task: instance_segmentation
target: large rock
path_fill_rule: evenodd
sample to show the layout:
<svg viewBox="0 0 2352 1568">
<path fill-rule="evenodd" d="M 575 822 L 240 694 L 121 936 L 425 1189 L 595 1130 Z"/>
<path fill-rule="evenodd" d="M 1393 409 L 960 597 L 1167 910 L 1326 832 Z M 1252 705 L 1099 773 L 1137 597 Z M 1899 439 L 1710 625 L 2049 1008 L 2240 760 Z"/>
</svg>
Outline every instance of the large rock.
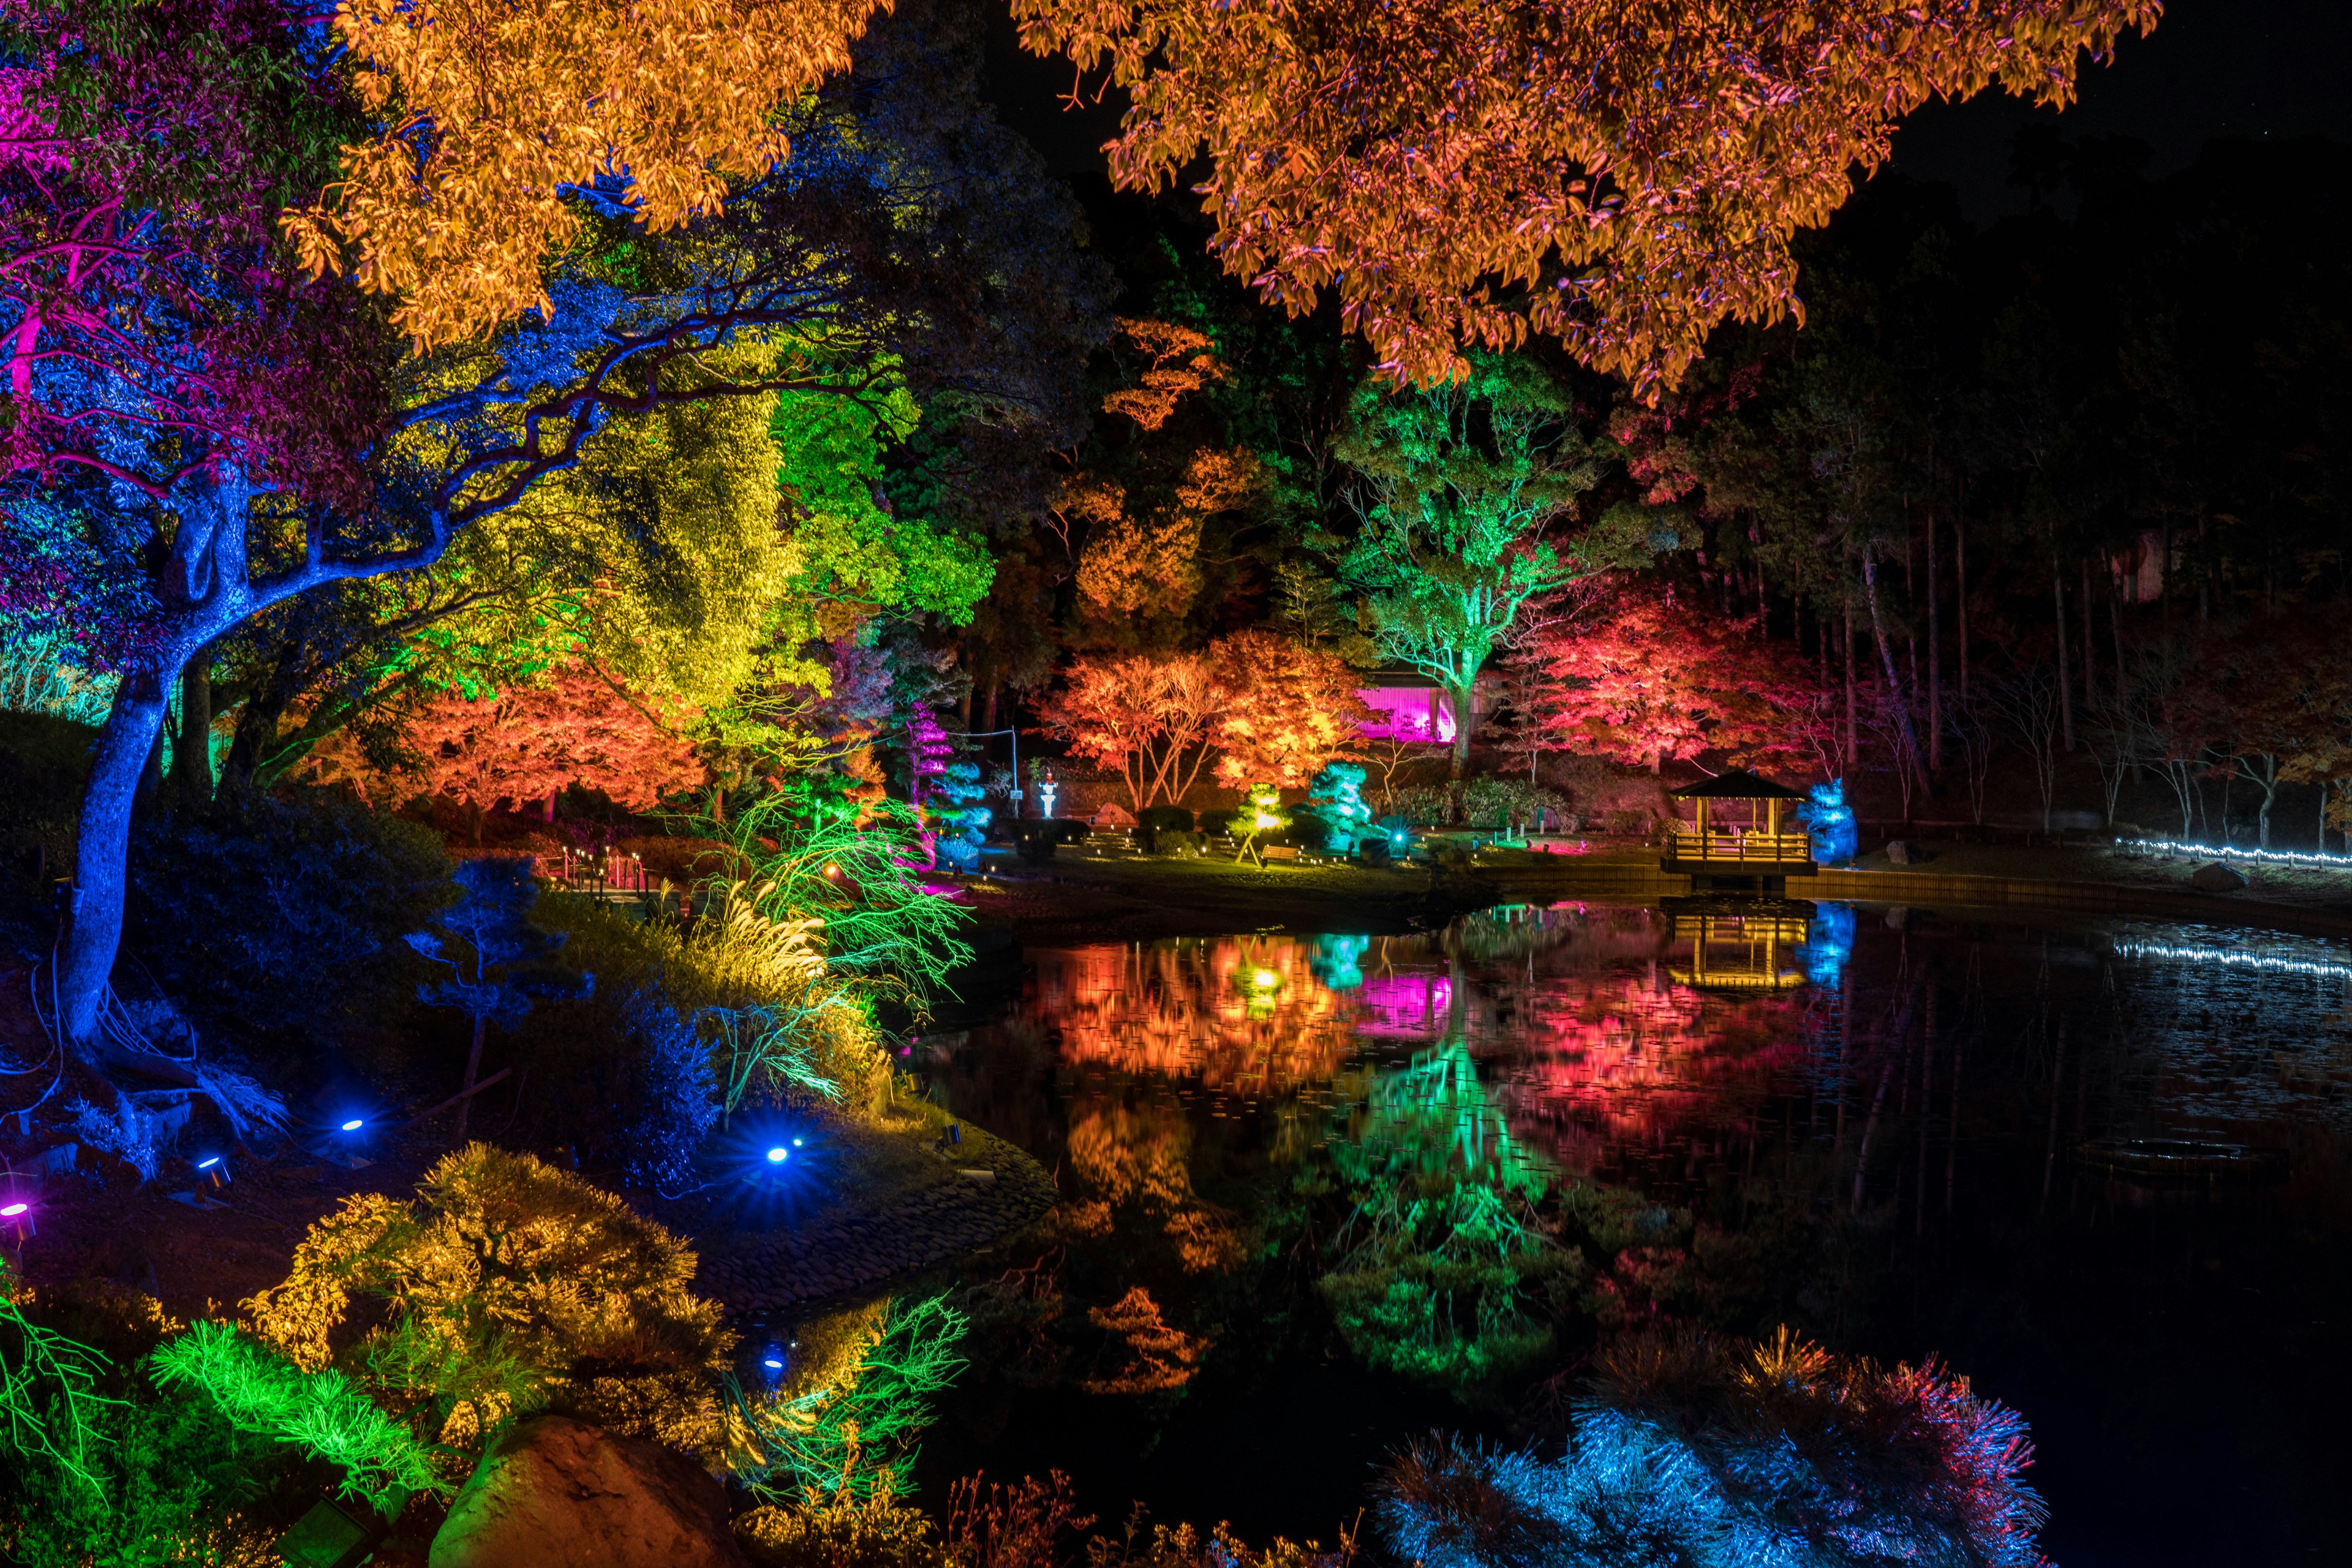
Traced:
<svg viewBox="0 0 2352 1568">
<path fill-rule="evenodd" d="M 2212 892 L 2226 892 L 2241 889 L 2248 886 L 2248 879 L 2239 871 L 2216 860 L 2198 868 L 2191 877 L 2192 884 L 2197 889 Z"/>
<path fill-rule="evenodd" d="M 565 1416 L 542 1416 L 519 1424 L 493 1447 L 459 1493 L 430 1547 L 429 1568 L 750 1568 L 730 1531 L 725 1494 L 718 1482 L 688 1459 L 649 1442 L 617 1436 Z"/>
</svg>

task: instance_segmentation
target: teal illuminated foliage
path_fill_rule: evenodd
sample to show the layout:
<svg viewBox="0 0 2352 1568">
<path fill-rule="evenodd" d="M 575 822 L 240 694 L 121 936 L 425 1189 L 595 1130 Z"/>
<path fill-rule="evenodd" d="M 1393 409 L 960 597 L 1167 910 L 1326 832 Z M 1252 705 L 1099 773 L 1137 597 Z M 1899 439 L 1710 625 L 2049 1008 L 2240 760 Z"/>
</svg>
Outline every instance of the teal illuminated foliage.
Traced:
<svg viewBox="0 0 2352 1568">
<path fill-rule="evenodd" d="M 1327 763 L 1314 781 L 1307 805 L 1311 811 L 1329 826 L 1329 837 L 1326 847 L 1336 854 L 1351 851 L 1355 841 L 1372 832 L 1372 814 L 1360 798 L 1366 770 L 1359 764 L 1337 762 Z"/>
<path fill-rule="evenodd" d="M 379 1511 L 395 1508 L 407 1494 L 437 1488 L 426 1451 L 402 1423 L 394 1421 L 331 1368 L 308 1373 L 226 1323 L 201 1321 L 155 1351 L 152 1363 L 156 1381 L 166 1387 L 182 1383 L 203 1391 L 236 1430 L 299 1447 L 343 1468 L 342 1496 L 359 1498 Z"/>
</svg>

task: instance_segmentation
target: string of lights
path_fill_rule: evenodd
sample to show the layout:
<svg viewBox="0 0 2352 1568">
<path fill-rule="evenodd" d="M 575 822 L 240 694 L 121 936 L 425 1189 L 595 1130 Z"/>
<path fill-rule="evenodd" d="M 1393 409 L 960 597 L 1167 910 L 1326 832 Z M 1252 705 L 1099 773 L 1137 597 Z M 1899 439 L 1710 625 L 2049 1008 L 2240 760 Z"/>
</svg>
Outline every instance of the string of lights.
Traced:
<svg viewBox="0 0 2352 1568">
<path fill-rule="evenodd" d="M 2210 963 L 2269 973 L 2302 974 L 2316 977 L 2352 980 L 2352 963 L 2325 962 L 2211 946 L 2186 946 L 2162 943 L 2132 942 L 2116 943 L 2116 955 L 2129 960 L 2148 959 Z"/>
<path fill-rule="evenodd" d="M 2259 864 L 2304 867 L 2326 869 L 2352 870 L 2352 855 L 2306 851 L 2290 851 L 2210 845 L 2156 838 L 2118 839 L 2117 846 L 2121 849 L 2200 857 L 2225 861 L 2242 861 Z"/>
</svg>

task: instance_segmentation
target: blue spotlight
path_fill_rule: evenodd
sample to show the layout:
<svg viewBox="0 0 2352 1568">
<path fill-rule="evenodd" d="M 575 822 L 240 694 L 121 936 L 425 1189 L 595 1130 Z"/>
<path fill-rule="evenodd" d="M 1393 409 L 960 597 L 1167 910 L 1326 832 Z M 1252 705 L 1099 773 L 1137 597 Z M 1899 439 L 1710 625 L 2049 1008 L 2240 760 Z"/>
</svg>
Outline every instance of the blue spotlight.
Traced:
<svg viewBox="0 0 2352 1568">
<path fill-rule="evenodd" d="M 341 1122 L 340 1130 L 346 1132 L 359 1131 L 364 1125 L 364 1119 L 355 1118 Z"/>
<path fill-rule="evenodd" d="M 788 1159 L 790 1151 L 784 1147 L 771 1147 L 766 1152 L 766 1160 L 772 1164 L 780 1163 Z"/>
<path fill-rule="evenodd" d="M 773 1357 L 764 1358 L 762 1364 L 766 1367 L 774 1370 L 782 1370 L 785 1364 L 782 1360 Z"/>
</svg>

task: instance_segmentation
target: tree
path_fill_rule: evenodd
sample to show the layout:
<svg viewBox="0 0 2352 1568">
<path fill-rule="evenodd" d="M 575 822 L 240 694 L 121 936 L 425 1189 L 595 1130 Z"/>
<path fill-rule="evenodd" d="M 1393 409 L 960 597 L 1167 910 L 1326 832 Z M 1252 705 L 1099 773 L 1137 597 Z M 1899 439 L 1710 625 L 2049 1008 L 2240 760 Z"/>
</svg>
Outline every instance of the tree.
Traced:
<svg viewBox="0 0 2352 1568">
<path fill-rule="evenodd" d="M 542 684 L 513 687 L 478 702 L 449 693 L 425 702 L 395 734 L 399 753 L 388 765 L 376 765 L 357 742 L 342 735 L 320 749 L 310 776 L 317 783 L 349 779 L 372 796 L 387 800 L 416 792 L 471 807 L 478 843 L 482 813 L 505 799 L 518 805 L 542 799 L 551 818 L 554 796 L 573 784 L 602 791 L 619 805 L 641 810 L 705 783 L 708 772 L 681 731 L 693 715 L 677 710 L 664 718 L 603 673 L 572 662 L 551 672 Z"/>
<path fill-rule="evenodd" d="M 427 1005 L 453 1007 L 466 1014 L 473 1027 L 458 1104 L 455 1141 L 462 1146 L 488 1025 L 510 1027 L 529 1013 L 535 996 L 586 994 L 595 976 L 555 971 L 547 962 L 563 945 L 568 933 L 546 933 L 530 924 L 529 915 L 539 891 L 528 862 L 516 857 L 477 857 L 461 862 L 454 875 L 465 896 L 437 919 L 447 938 L 464 943 L 463 952 L 450 953 L 444 937 L 426 932 L 410 933 L 405 940 L 419 955 L 449 970 L 450 979 L 418 987 L 418 998 Z"/>
<path fill-rule="evenodd" d="M 1546 631 L 1530 648 L 1555 682 L 1549 702 L 1549 721 L 1561 745 L 1658 771 L 1664 760 L 1693 760 L 1708 752 L 1721 752 L 1733 766 L 1784 764 L 1801 753 L 1802 720 L 1815 689 L 1801 664 L 1757 634 L 1752 622 L 1727 622 L 1692 612 L 1673 596 L 1626 584 L 1612 605 L 1593 620 Z"/>
<path fill-rule="evenodd" d="M 2324 847 L 2326 789 L 2329 782 L 2352 774 L 2352 684 L 2344 668 L 2342 623 L 2335 617 L 2303 612 L 2250 622 L 2231 635 L 2209 639 L 2200 648 L 2182 702 L 2185 719 L 2200 739 L 2211 772 L 2242 778 L 2261 791 L 2257 836 L 2260 847 L 2271 847 L 2273 813 L 2282 783 L 2312 783 L 2321 785 L 2320 837 Z"/>
<path fill-rule="evenodd" d="M 1072 663 L 1064 689 L 1047 700 L 1041 710 L 1048 729 L 1069 742 L 1074 753 L 1119 770 L 1138 813 L 1163 797 L 1180 804 L 1206 761 L 1210 731 L 1231 694 L 1223 671 L 1199 653 L 1164 656 L 1084 657 Z"/>
<path fill-rule="evenodd" d="M 1467 7 L 1439 0 L 1379 8 L 1254 0 L 1013 0 L 1026 46 L 1042 54 L 1058 49 L 1129 90 L 1133 101 L 1108 152 L 1116 184 L 1151 191 L 1183 174 L 1206 146 L 1210 170 L 1200 189 L 1224 268 L 1294 314 L 1308 311 L 1327 287 L 1390 374 L 1422 385 L 1474 373 L 1461 345 L 1514 348 L 1531 331 L 1557 336 L 1583 362 L 1650 389 L 1673 384 L 1724 318 L 1768 321 L 1797 309 L 1790 235 L 1823 223 L 1853 193 L 1853 169 L 1881 164 L 1900 116 L 1935 96 L 1964 98 L 1993 82 L 2043 105 L 2070 101 L 2080 52 L 2102 58 L 2126 27 L 2154 26 L 2158 0 L 1937 0 L 1794 9 L 1693 0 L 1661 6 L 1568 3 Z"/>
<path fill-rule="evenodd" d="M 1360 388 L 1336 450 L 1361 477 L 1360 525 L 1352 541 L 1319 540 L 1345 583 L 1361 595 L 1368 629 L 1384 654 L 1436 679 L 1454 704 L 1453 776 L 1462 777 L 1471 747 L 1473 684 L 1489 656 L 1507 639 L 1529 602 L 1602 567 L 1631 564 L 1650 542 L 1647 523 L 1632 509 L 1617 509 L 1580 537 L 1567 539 L 1555 529 L 1599 479 L 1601 467 L 1576 424 L 1570 393 L 1528 358 L 1481 355 L 1463 380 L 1400 394 L 1370 378 Z"/>
<path fill-rule="evenodd" d="M 1352 752 L 1364 724 L 1375 717 L 1358 694 L 1358 674 L 1336 655 L 1286 640 L 1268 631 L 1239 632 L 1211 646 L 1206 658 L 1222 672 L 1227 696 L 1214 716 L 1213 735 L 1220 753 L 1214 768 L 1218 779 L 1233 788 L 1265 780 L 1281 787 L 1301 787 L 1335 758 Z"/>
</svg>

